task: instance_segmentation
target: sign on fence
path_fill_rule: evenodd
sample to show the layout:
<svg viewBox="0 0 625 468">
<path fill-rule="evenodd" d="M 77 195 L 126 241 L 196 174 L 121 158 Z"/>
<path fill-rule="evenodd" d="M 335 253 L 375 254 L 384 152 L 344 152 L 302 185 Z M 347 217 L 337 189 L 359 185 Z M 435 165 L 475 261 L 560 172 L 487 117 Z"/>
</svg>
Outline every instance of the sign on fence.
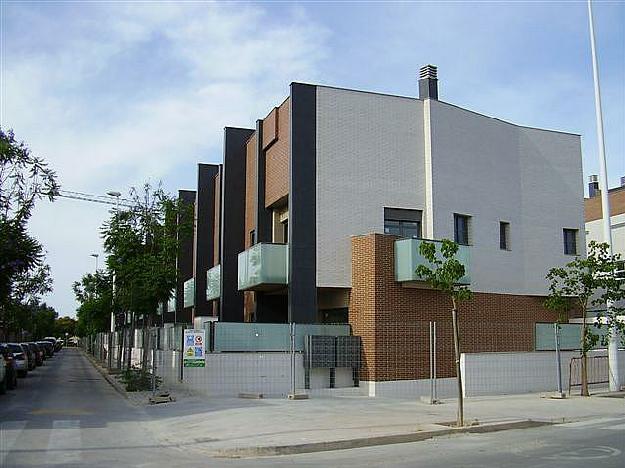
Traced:
<svg viewBox="0 0 625 468">
<path fill-rule="evenodd" d="M 205 330 L 201 329 L 184 329 L 183 354 L 183 367 L 205 367 Z"/>
</svg>

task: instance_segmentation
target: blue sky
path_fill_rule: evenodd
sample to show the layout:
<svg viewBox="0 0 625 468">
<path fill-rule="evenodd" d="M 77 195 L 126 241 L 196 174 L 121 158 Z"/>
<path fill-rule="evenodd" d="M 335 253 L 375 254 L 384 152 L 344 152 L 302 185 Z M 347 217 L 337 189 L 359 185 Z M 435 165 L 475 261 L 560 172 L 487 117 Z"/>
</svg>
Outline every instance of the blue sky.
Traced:
<svg viewBox="0 0 625 468">
<path fill-rule="evenodd" d="M 112 189 L 122 191 L 145 180 L 163 180 L 166 189 L 195 188 L 196 162 L 220 162 L 223 126 L 250 126 L 287 95 L 290 81 L 302 81 L 413 96 L 417 94 L 416 74 L 420 66 L 431 62 L 439 67 L 439 99 L 520 124 L 582 133 L 585 177 L 598 171 L 594 107 L 586 2 L 566 2 L 290 3 L 286 2 L 256 3 L 10 2 L 2 0 L 2 76 L 0 116 L 2 127 L 11 127 L 38 154 L 45 157 L 57 171 L 64 189 L 100 194 Z M 51 204 L 41 203 L 32 221 L 31 231 L 45 244 L 55 280 L 55 291 L 47 300 L 62 314 L 74 315 L 75 305 L 70 285 L 93 266 L 92 252 L 101 252 L 99 227 L 108 214 L 106 207 L 63 199 Z M 615 186 L 625 174 L 625 6 L 624 2 L 596 2 L 594 9 L 602 88 L 610 186 Z"/>
</svg>

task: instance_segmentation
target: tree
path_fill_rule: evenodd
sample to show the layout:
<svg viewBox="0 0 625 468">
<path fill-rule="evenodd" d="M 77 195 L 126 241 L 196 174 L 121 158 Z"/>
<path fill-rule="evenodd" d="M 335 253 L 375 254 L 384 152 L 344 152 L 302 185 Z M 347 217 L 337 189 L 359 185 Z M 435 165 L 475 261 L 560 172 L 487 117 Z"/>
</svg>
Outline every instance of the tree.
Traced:
<svg viewBox="0 0 625 468">
<path fill-rule="evenodd" d="M 103 227 L 104 250 L 108 254 L 107 265 L 115 279 L 115 294 L 116 302 L 121 309 L 131 313 L 131 325 L 134 329 L 134 319 L 139 315 L 144 316 L 143 327 L 151 325 L 159 304 L 167 303 L 175 287 L 178 274 L 176 259 L 183 239 L 192 232 L 193 215 L 191 207 L 165 193 L 159 184 L 155 189 L 147 182 L 140 190 L 130 189 L 131 207 L 122 211 L 117 211 Z"/>
<path fill-rule="evenodd" d="M 581 396 L 589 396 L 587 368 L 587 353 L 601 340 L 605 343 L 611 334 L 623 333 L 625 324 L 616 318 L 624 309 L 613 306 L 606 313 L 600 314 L 594 324 L 596 329 L 605 328 L 608 332 L 602 337 L 594 332 L 588 326 L 588 311 L 591 306 L 605 305 L 608 300 L 616 302 L 625 299 L 625 287 L 614 274 L 616 266 L 621 260 L 619 255 L 610 255 L 608 244 L 591 241 L 586 258 L 578 256 L 563 267 L 552 268 L 545 278 L 550 282 L 549 289 L 550 294 L 545 302 L 545 306 L 550 309 L 562 313 L 567 312 L 575 306 L 582 313 L 582 326 L 580 343 L 581 355 Z"/>
<path fill-rule="evenodd" d="M 64 316 L 57 319 L 55 323 L 55 328 L 56 332 L 55 336 L 60 337 L 64 337 L 66 336 L 71 337 L 76 335 L 77 320 L 68 316 Z"/>
<path fill-rule="evenodd" d="M 462 379 L 460 365 L 460 342 L 457 313 L 458 307 L 461 302 L 468 300 L 472 297 L 472 293 L 468 287 L 458 283 L 465 275 L 465 267 L 459 260 L 455 258 L 459 248 L 458 244 L 448 239 L 443 239 L 439 246 L 441 250 L 437 251 L 436 244 L 428 241 L 422 241 L 419 248 L 420 254 L 429 262 L 430 266 L 419 265 L 416 270 L 416 274 L 427 282 L 433 288 L 440 291 L 450 299 L 452 310 L 452 320 L 454 344 L 455 365 L 458 389 L 458 415 L 457 426 L 464 426 L 464 419 L 462 385 Z"/>
<path fill-rule="evenodd" d="M 10 316 L 20 315 L 19 311 L 38 302 L 38 296 L 51 290 L 51 281 L 49 269 L 44 262 L 44 250 L 40 243 L 27 233 L 27 223 L 37 200 L 45 198 L 53 200 L 59 189 L 55 174 L 42 159 L 33 156 L 25 144 L 16 140 L 13 131 L 4 132 L 0 127 L 0 320 L 11 327 Z"/>
<path fill-rule="evenodd" d="M 81 336 L 85 336 L 109 330 L 110 316 L 113 309 L 112 282 L 111 275 L 104 272 L 99 271 L 94 274 L 91 273 L 84 275 L 80 282 L 74 282 L 73 287 L 74 293 L 79 304 L 77 311 L 77 319 L 76 332 Z"/>
</svg>

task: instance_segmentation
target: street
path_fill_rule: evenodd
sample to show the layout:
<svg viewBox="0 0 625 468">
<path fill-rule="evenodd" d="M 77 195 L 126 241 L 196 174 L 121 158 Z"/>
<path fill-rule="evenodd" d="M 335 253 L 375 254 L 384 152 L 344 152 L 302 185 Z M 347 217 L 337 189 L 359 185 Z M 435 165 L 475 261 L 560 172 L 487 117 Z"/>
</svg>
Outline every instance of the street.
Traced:
<svg viewBox="0 0 625 468">
<path fill-rule="evenodd" d="M 211 458 L 198 447 L 169 445 L 161 441 L 167 426 L 166 412 L 148 414 L 142 407 L 134 406 L 118 394 L 101 376 L 79 350 L 70 348 L 63 350 L 19 383 L 19 390 L 0 397 L 0 467 L 60 466 L 65 467 L 116 467 L 139 466 L 143 467 L 194 466 L 242 467 L 263 466 L 384 466 L 547 467 L 559 466 L 586 467 L 590 464 L 605 467 L 625 467 L 625 414 L 553 426 L 479 434 L 470 434 L 436 438 L 421 442 L 288 456 L 251 459 Z"/>
</svg>

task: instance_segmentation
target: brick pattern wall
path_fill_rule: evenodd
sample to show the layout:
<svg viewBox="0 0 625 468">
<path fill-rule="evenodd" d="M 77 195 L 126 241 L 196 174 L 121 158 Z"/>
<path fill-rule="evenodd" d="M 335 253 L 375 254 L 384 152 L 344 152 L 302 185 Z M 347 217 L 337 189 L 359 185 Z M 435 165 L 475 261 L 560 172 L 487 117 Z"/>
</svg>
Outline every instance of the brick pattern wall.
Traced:
<svg viewBox="0 0 625 468">
<path fill-rule="evenodd" d="M 610 216 L 613 216 L 625 213 L 625 187 L 619 187 L 608 191 L 610 204 Z M 599 193 L 597 196 L 590 198 L 584 199 L 585 217 L 585 222 L 593 221 L 601 218 L 602 214 L 601 197 Z"/>
<path fill-rule="evenodd" d="M 246 168 L 245 213 L 245 247 L 246 249 L 250 247 L 250 231 L 254 229 L 255 225 L 256 191 L 256 133 L 248 140 L 246 146 Z"/>
<path fill-rule="evenodd" d="M 394 237 L 378 234 L 352 237 L 352 289 L 350 297 L 349 318 L 354 334 L 363 337 L 363 368 L 361 374 L 361 380 L 380 381 L 429 378 L 429 321 L 437 321 L 438 376 L 442 378 L 454 376 L 453 355 L 453 339 L 451 323 L 451 303 L 442 293 L 433 290 L 402 287 L 394 278 Z M 476 293 L 472 300 L 461 304 L 459 310 L 461 352 L 518 351 L 531 351 L 534 347 L 534 328 L 536 322 L 554 322 L 558 315 L 543 308 L 543 297 L 480 293 Z"/>
<path fill-rule="evenodd" d="M 269 116 L 263 123 L 263 137 L 265 137 L 265 126 L 270 133 L 275 130 L 277 138 L 266 150 L 266 174 L 265 197 L 265 206 L 268 207 L 287 196 L 289 189 L 289 110 L 290 100 L 288 97 L 277 109 L 277 120 L 274 116 L 275 123 L 272 123 L 270 118 L 273 112 Z"/>
</svg>

